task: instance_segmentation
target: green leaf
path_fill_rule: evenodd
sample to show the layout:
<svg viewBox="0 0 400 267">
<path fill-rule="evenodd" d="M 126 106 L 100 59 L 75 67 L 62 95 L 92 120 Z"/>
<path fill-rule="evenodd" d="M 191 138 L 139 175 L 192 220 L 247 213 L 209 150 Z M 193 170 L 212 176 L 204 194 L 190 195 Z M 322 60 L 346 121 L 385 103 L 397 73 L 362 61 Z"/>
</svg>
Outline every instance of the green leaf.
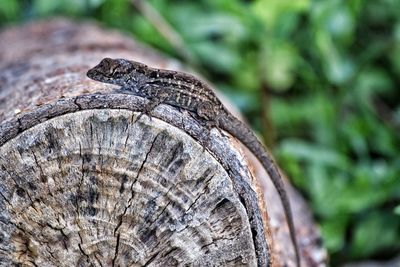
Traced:
<svg viewBox="0 0 400 267">
<path fill-rule="evenodd" d="M 240 60 L 239 56 L 233 51 L 223 47 L 223 46 L 210 43 L 211 42 L 199 42 L 191 45 L 193 50 L 198 56 L 198 58 L 201 58 L 207 65 L 220 72 L 232 72 L 236 70 L 239 66 Z"/>
<path fill-rule="evenodd" d="M 297 54 L 294 48 L 290 45 L 286 43 L 278 43 L 270 44 L 266 41 L 265 51 L 263 59 L 264 62 L 268 62 L 268 64 L 264 64 L 265 66 L 265 77 L 272 90 L 283 91 L 289 89 L 292 85 L 294 81 L 294 70 L 296 66 L 296 60 Z"/>
<path fill-rule="evenodd" d="M 275 23 L 279 20 L 281 15 L 285 13 L 295 13 L 305 11 L 310 5 L 310 0 L 300 0 L 296 1 L 284 0 L 259 0 L 254 2 L 253 6 L 253 10 L 254 14 L 264 21 L 267 26 L 273 27 Z"/>
<path fill-rule="evenodd" d="M 76 15 L 85 11 L 86 7 L 86 1 L 76 0 L 61 0 L 57 1 L 49 0 L 35 0 L 33 8 L 36 13 L 41 16 L 47 16 L 53 13 L 65 14 Z"/>
<path fill-rule="evenodd" d="M 400 205 L 399 205 L 397 206 L 396 206 L 394 210 L 394 214 L 399 215 L 400 215 Z"/>
<path fill-rule="evenodd" d="M 394 249 L 400 247 L 400 245 L 398 242 L 399 235 L 397 229 L 400 225 L 399 220 L 392 216 L 382 212 L 373 212 L 365 218 L 358 222 L 356 226 L 356 230 L 352 242 L 352 247 L 351 252 L 354 257 L 360 257 L 369 255 L 377 252 L 386 248 L 390 248 Z"/>
<path fill-rule="evenodd" d="M 350 55 L 345 55 L 338 49 L 337 44 L 333 42 L 332 38 L 323 31 L 318 31 L 316 37 L 316 43 L 320 53 L 323 58 L 324 68 L 325 73 L 329 80 L 333 83 L 339 85 L 343 84 L 348 81 L 353 77 L 355 71 L 353 62 L 351 59 Z"/>
<path fill-rule="evenodd" d="M 299 160 L 312 162 L 314 164 L 323 165 L 327 167 L 333 167 L 345 169 L 349 167 L 347 163 L 348 161 L 345 155 L 341 154 L 330 148 L 326 148 L 309 143 L 299 140 L 291 139 L 287 139 L 281 143 L 280 149 L 282 153 L 290 153 L 291 155 Z"/>
<path fill-rule="evenodd" d="M 347 222 L 348 218 L 345 216 L 338 216 L 335 220 L 331 220 L 326 222 L 322 225 L 321 226 L 321 231 L 324 241 L 324 245 L 332 252 L 336 252 L 343 248 L 345 244 L 344 236 L 345 228 L 344 226 L 348 223 Z"/>
<path fill-rule="evenodd" d="M 20 6 L 19 1 L 15 0 L 1 0 L 0 9 L 0 22 L 10 21 L 15 20 L 19 13 L 19 8 Z"/>
</svg>

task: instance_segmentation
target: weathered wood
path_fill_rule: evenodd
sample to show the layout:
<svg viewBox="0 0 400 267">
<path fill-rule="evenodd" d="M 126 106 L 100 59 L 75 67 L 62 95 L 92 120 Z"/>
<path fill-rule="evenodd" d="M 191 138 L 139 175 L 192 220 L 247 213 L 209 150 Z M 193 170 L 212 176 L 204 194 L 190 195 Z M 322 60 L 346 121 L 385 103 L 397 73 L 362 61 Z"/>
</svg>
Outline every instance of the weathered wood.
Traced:
<svg viewBox="0 0 400 267">
<path fill-rule="evenodd" d="M 85 77 L 86 70 L 98 63 L 103 57 L 130 58 L 161 68 L 180 69 L 180 65 L 116 33 L 101 30 L 91 24 L 76 24 L 60 20 L 54 20 L 6 30 L 0 34 L 0 180 L 0 204 L 1 208 L 0 231 L 0 267 L 21 264 L 27 266 L 164 266 L 187 265 L 261 266 L 291 264 L 294 254 L 282 257 L 271 246 L 284 248 L 285 253 L 292 250 L 283 213 L 271 219 L 280 221 L 280 227 L 270 228 L 262 192 L 251 169 L 233 138 L 214 129 L 210 131 L 206 129 L 187 113 L 166 105 L 159 106 L 151 114 L 151 118 L 144 116 L 136 120 L 147 100 L 138 97 L 118 93 L 113 86 L 94 82 Z M 281 212 L 279 197 L 271 197 L 266 204 Z M 317 267 L 318 262 L 307 260 L 308 265 Z"/>
<path fill-rule="evenodd" d="M 84 264 L 127 266 L 134 264 L 158 266 L 191 263 L 203 266 L 223 263 L 231 266 L 256 264 L 257 257 L 252 239 L 252 227 L 246 209 L 246 200 L 242 203 L 228 174 L 215 159 L 187 134 L 159 120 L 142 119 L 136 122 L 137 113 L 127 110 L 85 110 L 57 117 L 32 127 L 6 143 L 0 149 L 3 207 L 2 221 L 4 225 L 1 252 L 4 262 L 8 266 L 16 262 L 27 264 L 33 262 L 38 266 L 54 265 L 74 266 Z"/>
</svg>

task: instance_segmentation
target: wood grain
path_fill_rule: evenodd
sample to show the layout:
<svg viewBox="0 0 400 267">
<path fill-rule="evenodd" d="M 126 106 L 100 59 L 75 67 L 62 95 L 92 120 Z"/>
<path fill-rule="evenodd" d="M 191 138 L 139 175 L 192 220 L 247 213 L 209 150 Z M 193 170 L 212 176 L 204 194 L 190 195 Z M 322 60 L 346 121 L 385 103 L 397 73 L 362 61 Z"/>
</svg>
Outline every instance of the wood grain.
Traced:
<svg viewBox="0 0 400 267">
<path fill-rule="evenodd" d="M 241 266 L 256 265 L 257 257 L 252 237 L 252 229 L 246 209 L 246 203 L 242 203 L 226 170 L 197 142 L 179 129 L 157 119 L 150 120 L 146 118 L 134 122 L 138 114 L 128 110 L 85 110 L 60 116 L 30 128 L 0 147 L 1 178 L 4 184 L 1 191 L 3 211 L 2 221 L 8 228 L 1 230 L 8 235 L 2 237 L 0 254 L 7 265 L 18 263 L 30 265 L 33 261 L 38 266 L 71 266 L 92 264 L 96 266 L 108 265 L 125 266 L 174 266 L 180 264 Z"/>
</svg>

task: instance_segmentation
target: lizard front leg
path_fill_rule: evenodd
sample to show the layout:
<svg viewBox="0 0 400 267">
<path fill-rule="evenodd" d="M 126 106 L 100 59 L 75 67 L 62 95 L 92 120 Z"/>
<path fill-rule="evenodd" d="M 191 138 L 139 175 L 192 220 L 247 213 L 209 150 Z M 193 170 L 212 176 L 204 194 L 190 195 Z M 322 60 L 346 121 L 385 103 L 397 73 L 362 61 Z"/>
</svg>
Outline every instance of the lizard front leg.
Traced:
<svg viewBox="0 0 400 267">
<path fill-rule="evenodd" d="M 150 119 L 151 120 L 150 112 L 159 105 L 161 104 L 167 99 L 168 95 L 167 93 L 163 93 L 154 98 L 149 99 L 149 101 L 144 107 L 142 112 L 140 112 L 140 113 L 135 121 L 135 122 L 137 121 L 144 115 L 148 116 Z"/>
</svg>

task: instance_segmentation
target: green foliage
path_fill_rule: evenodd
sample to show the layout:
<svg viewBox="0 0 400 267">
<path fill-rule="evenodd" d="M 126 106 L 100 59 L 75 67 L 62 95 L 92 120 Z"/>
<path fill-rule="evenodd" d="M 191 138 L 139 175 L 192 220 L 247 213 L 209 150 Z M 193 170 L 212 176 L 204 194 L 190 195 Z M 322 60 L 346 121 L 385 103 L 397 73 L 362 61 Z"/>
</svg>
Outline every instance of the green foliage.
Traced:
<svg viewBox="0 0 400 267">
<path fill-rule="evenodd" d="M 1 23 L 17 21 L 19 19 L 20 15 L 19 9 L 20 7 L 18 0 L 4 0 L 0 5 L 0 21 Z"/>
<path fill-rule="evenodd" d="M 198 63 L 194 66 L 228 94 L 247 115 L 257 130 L 261 131 L 268 144 L 274 136 L 268 129 L 276 133 L 277 138 L 274 150 L 283 169 L 308 199 L 320 224 L 325 242 L 330 252 L 333 265 L 355 259 L 392 256 L 400 252 L 400 96 L 398 87 L 400 80 L 400 0 L 369 1 L 355 0 L 257 0 L 253 1 L 225 0 L 181 1 L 153 0 L 148 2 L 166 19 L 182 38 L 185 47 Z M 88 17 L 96 19 L 106 26 L 120 29 L 174 56 L 182 56 L 174 45 L 167 41 L 154 25 L 126 0 L 58 0 L 40 0 L 32 1 L 2 0 L 0 7 L 0 21 L 1 25 L 58 14 L 83 18 Z M 272 125 L 264 125 L 263 121 L 272 121 Z"/>
</svg>

